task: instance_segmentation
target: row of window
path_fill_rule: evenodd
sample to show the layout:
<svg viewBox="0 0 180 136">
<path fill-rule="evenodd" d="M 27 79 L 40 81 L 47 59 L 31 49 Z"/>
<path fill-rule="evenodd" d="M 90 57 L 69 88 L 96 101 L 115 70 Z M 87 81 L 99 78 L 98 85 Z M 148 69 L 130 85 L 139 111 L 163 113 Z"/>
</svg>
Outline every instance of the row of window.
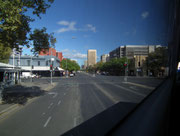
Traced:
<svg viewBox="0 0 180 136">
<path fill-rule="evenodd" d="M 27 60 L 27 66 L 31 66 L 31 60 Z M 38 62 L 38 66 L 41 66 L 41 62 L 39 60 Z M 46 66 L 50 66 L 48 64 L 51 64 L 47 62 L 49 61 L 46 61 Z M 17 65 L 21 65 L 19 63 L 19 60 L 17 60 Z M 52 64 L 53 66 L 53 62 L 52 60 Z"/>
</svg>

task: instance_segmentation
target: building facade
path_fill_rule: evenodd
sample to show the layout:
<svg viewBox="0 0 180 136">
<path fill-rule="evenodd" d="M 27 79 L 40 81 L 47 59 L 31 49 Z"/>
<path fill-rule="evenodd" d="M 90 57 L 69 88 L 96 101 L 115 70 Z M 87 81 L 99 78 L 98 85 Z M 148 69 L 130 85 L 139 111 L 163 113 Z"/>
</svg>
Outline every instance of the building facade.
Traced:
<svg viewBox="0 0 180 136">
<path fill-rule="evenodd" d="M 92 66 L 96 64 L 97 55 L 97 51 L 95 50 L 90 49 L 92 50 L 88 50 L 87 60 L 87 64 L 88 66 Z"/>
<path fill-rule="evenodd" d="M 124 46 L 121 46 L 117 48 L 109 53 L 109 59 L 118 58 L 120 58 L 124 57 Z"/>
<path fill-rule="evenodd" d="M 59 58 L 60 62 L 64 59 L 63 58 L 62 52 L 56 52 L 56 57 Z"/>
<path fill-rule="evenodd" d="M 51 55 L 56 57 L 59 58 L 60 62 L 61 60 L 62 62 L 63 58 L 62 52 L 57 52 L 54 48 L 50 48 L 48 49 L 44 49 L 39 52 L 39 56 L 51 56 Z"/>
<path fill-rule="evenodd" d="M 51 56 L 56 56 L 56 50 L 54 48 L 51 48 L 47 49 L 43 49 L 39 52 L 39 56 L 48 56 L 53 55 Z"/>
<path fill-rule="evenodd" d="M 87 60 L 85 60 L 84 63 L 83 68 L 86 69 L 87 67 Z"/>
<path fill-rule="evenodd" d="M 21 67 L 22 70 L 27 71 L 31 71 L 31 69 L 33 73 L 36 73 L 40 75 L 49 75 L 50 69 L 50 65 L 52 64 L 54 69 L 58 69 L 60 66 L 60 62 L 59 58 L 58 58 L 55 56 L 33 56 L 25 55 L 20 57 L 18 56 L 14 56 L 14 59 L 12 55 L 9 60 L 9 64 L 12 65 L 16 66 Z"/>
<path fill-rule="evenodd" d="M 143 65 L 143 64 L 148 56 L 150 52 L 151 53 L 154 52 L 156 48 L 161 47 L 161 45 L 123 45 L 125 46 L 121 46 L 117 48 L 109 53 L 110 55 L 110 59 L 117 58 L 127 57 L 127 59 L 129 59 L 130 61 L 130 59 L 134 61 L 134 68 L 129 70 L 130 73 L 131 71 L 134 75 L 136 72 L 136 76 L 138 73 L 138 75 L 142 75 L 143 73 L 142 69 Z"/>
<path fill-rule="evenodd" d="M 101 62 L 105 62 L 104 63 L 108 61 L 109 61 L 109 54 L 105 54 L 101 55 Z"/>
<path fill-rule="evenodd" d="M 144 56 L 148 56 L 149 53 L 154 52 L 157 47 L 160 47 L 160 45 L 124 45 L 126 46 L 121 46 L 117 48 L 109 53 L 110 55 L 110 59 L 114 58 L 118 58 L 127 57 L 129 59 L 134 58 L 134 56 L 142 55 Z"/>
</svg>

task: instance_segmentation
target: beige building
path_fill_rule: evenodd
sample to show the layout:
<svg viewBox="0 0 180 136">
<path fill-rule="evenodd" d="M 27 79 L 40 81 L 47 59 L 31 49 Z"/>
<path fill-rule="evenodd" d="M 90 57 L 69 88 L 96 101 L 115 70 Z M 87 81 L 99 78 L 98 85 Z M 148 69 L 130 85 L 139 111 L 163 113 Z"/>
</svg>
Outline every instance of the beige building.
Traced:
<svg viewBox="0 0 180 136">
<path fill-rule="evenodd" d="M 87 60 L 85 60 L 84 63 L 84 69 L 88 68 L 87 67 Z"/>
<path fill-rule="evenodd" d="M 89 49 L 91 50 L 88 50 L 87 60 L 87 64 L 88 66 L 92 66 L 96 64 L 97 55 L 97 51 L 93 49 Z"/>
<path fill-rule="evenodd" d="M 104 63 L 108 61 L 109 61 L 109 54 L 105 54 L 101 55 L 101 62 L 105 62 Z"/>
<path fill-rule="evenodd" d="M 136 55 L 134 56 L 135 62 L 135 68 L 140 68 L 144 65 L 143 64 L 148 56 L 146 55 Z"/>
</svg>

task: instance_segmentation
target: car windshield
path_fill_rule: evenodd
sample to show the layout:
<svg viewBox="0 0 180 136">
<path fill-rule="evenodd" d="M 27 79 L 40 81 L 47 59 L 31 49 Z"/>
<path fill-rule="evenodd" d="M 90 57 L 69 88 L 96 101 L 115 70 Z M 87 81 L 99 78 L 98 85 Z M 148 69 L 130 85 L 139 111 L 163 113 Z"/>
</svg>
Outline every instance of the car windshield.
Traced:
<svg viewBox="0 0 180 136">
<path fill-rule="evenodd" d="M 174 23 L 173 20 L 173 0 L 71 0 L 0 0 L 0 136 L 58 136 L 79 125 L 99 114 L 118 103 L 122 103 L 123 107 L 121 110 L 123 115 L 149 95 L 169 74 L 169 62 L 170 58 L 169 51 L 171 43 Z"/>
</svg>

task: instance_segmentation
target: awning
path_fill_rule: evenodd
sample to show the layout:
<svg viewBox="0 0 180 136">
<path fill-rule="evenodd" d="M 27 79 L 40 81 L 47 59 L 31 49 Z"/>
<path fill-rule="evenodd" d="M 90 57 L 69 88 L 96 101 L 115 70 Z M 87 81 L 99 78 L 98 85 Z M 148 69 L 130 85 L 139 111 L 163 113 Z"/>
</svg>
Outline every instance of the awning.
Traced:
<svg viewBox="0 0 180 136">
<path fill-rule="evenodd" d="M 65 70 L 59 67 L 56 68 L 60 71 L 64 71 Z"/>
</svg>

